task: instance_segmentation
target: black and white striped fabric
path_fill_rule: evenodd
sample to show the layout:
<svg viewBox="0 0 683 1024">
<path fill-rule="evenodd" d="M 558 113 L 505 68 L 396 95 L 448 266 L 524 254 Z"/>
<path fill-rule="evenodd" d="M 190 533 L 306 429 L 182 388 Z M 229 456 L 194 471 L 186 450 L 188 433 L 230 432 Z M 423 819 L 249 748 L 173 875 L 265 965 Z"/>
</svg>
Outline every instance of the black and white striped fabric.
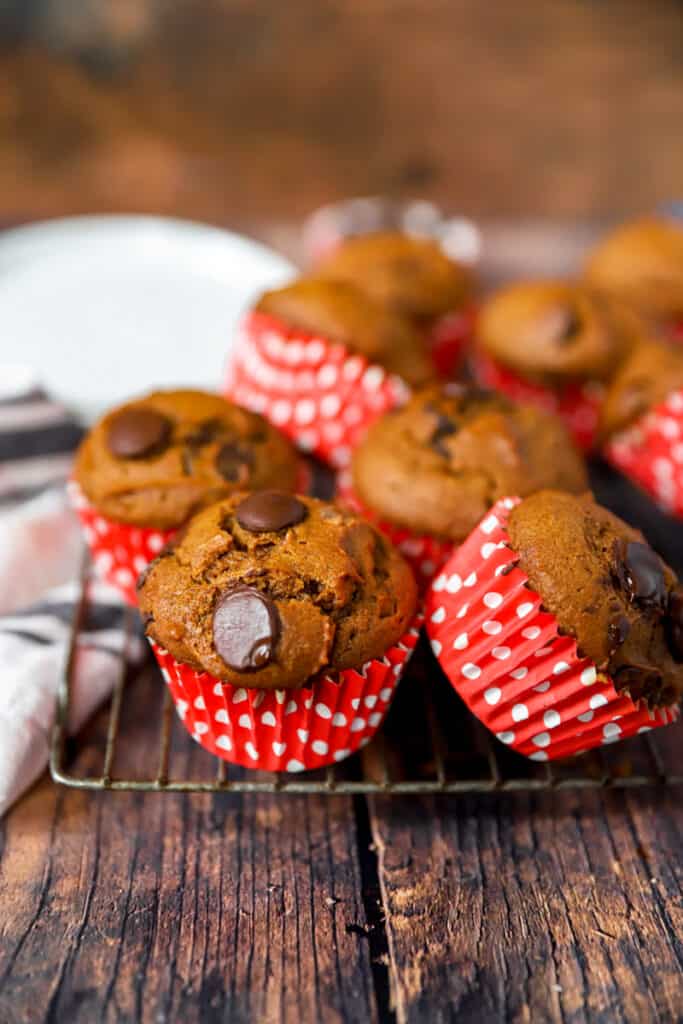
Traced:
<svg viewBox="0 0 683 1024">
<path fill-rule="evenodd" d="M 68 502 L 65 485 L 82 428 L 66 410 L 43 393 L 28 370 L 0 365 L 0 674 L 0 816 L 45 768 L 54 718 L 56 688 L 65 663 L 71 623 L 79 593 L 78 577 L 82 548 L 80 528 Z M 70 728 L 75 732 L 112 689 L 124 643 L 124 608 L 116 590 L 95 581 L 89 584 L 88 612 L 79 636 Z M 126 653 L 132 660 L 141 658 L 143 647 L 141 637 L 134 637 Z"/>
</svg>

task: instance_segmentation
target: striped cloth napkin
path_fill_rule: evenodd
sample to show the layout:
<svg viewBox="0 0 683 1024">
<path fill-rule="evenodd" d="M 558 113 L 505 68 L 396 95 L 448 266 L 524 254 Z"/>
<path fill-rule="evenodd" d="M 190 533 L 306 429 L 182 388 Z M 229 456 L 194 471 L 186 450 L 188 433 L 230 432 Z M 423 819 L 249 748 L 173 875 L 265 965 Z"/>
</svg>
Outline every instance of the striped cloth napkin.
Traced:
<svg viewBox="0 0 683 1024">
<path fill-rule="evenodd" d="M 22 367 L 0 366 L 0 816 L 41 773 L 47 763 L 58 681 L 65 665 L 71 623 L 79 593 L 78 580 L 82 549 L 80 528 L 67 500 L 65 484 L 82 429 L 63 407 L 43 394 L 31 373 Z M 116 591 L 103 583 L 90 582 L 86 617 L 78 639 L 69 728 L 74 733 L 111 692 L 124 645 L 124 607 Z M 134 659 L 142 658 L 142 637 L 135 637 L 127 652 Z"/>
</svg>

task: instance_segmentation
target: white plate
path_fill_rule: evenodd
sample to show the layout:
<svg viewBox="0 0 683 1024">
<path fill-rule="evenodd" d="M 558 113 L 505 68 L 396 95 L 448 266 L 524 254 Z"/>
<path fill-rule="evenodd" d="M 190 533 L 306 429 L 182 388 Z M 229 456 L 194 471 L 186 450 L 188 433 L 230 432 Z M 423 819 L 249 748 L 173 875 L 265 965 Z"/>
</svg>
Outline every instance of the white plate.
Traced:
<svg viewBox="0 0 683 1024">
<path fill-rule="evenodd" d="M 89 419 L 113 404 L 155 387 L 185 386 L 218 389 L 223 366 L 239 315 L 259 291 L 282 284 L 294 271 L 287 259 L 244 237 L 200 224 L 156 217 L 100 216 L 63 219 L 21 228 L 0 235 L 0 394 L 11 392 L 12 384 L 31 372 L 50 392 Z"/>
</svg>

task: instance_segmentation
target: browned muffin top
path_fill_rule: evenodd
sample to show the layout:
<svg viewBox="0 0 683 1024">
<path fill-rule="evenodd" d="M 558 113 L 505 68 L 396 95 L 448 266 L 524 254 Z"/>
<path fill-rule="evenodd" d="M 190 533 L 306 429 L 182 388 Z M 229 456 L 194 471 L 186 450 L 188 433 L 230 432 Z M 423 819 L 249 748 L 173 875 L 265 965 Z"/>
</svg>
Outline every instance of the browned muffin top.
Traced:
<svg viewBox="0 0 683 1024">
<path fill-rule="evenodd" d="M 523 375 L 549 384 L 569 379 L 606 379 L 639 335 L 641 326 L 635 314 L 604 298 L 596 296 L 583 286 L 565 281 L 538 280 L 513 284 L 498 291 L 483 304 L 477 323 L 477 341 L 490 356 Z"/>
<path fill-rule="evenodd" d="M 470 269 L 450 259 L 437 242 L 397 232 L 388 232 L 355 237 L 345 241 L 319 266 L 319 273 L 325 276 L 354 283 L 383 305 L 419 321 L 427 320 L 460 308 L 471 296 L 473 289 L 473 276 Z"/>
<path fill-rule="evenodd" d="M 298 458 L 290 443 L 266 420 L 214 394 L 185 390 L 153 393 L 114 409 L 102 418 L 87 435 L 76 454 L 75 478 L 87 497 L 107 518 L 133 525 L 167 529 L 182 525 L 196 510 L 244 487 L 273 486 L 292 491 L 296 486 Z"/>
<path fill-rule="evenodd" d="M 614 296 L 657 320 L 683 317 L 683 222 L 672 219 L 652 217 L 625 224 L 602 240 L 589 255 L 585 269 L 585 279 L 597 290 Z"/>
<path fill-rule="evenodd" d="M 642 535 L 595 502 L 589 494 L 579 497 L 555 491 L 542 491 L 526 499 L 509 514 L 508 529 L 512 546 L 519 555 L 518 567 L 528 575 L 531 588 L 541 595 L 543 606 L 556 617 L 563 632 L 575 637 L 580 654 L 593 660 L 598 668 L 612 676 L 616 689 L 653 707 L 670 705 L 683 695 L 683 589 L 670 569 L 647 544 Z"/>
<path fill-rule="evenodd" d="M 364 520 L 329 503 L 272 491 L 235 495 L 204 510 L 191 520 L 179 541 L 168 546 L 144 573 L 139 585 L 139 603 L 148 634 L 180 661 L 237 686 L 261 688 L 297 688 L 314 679 L 318 674 L 362 666 L 369 659 L 379 657 L 406 632 L 416 605 L 416 586 L 412 573 L 398 552 Z"/>
<path fill-rule="evenodd" d="M 604 439 L 625 428 L 666 398 L 669 393 L 683 386 L 683 346 L 668 343 L 658 340 L 648 340 L 636 345 L 620 367 L 608 387 L 601 410 L 600 433 Z"/>
<path fill-rule="evenodd" d="M 434 370 L 419 334 L 407 318 L 377 302 L 353 283 L 329 280 L 318 277 L 301 277 L 285 287 L 265 293 L 256 305 L 257 311 L 269 314 L 296 328 L 317 333 L 358 353 L 402 377 L 410 386 L 419 386 L 434 376 Z"/>
<path fill-rule="evenodd" d="M 525 405 L 517 405 L 503 396 L 453 384 L 429 387 L 415 394 L 406 406 L 377 420 L 353 455 L 352 472 L 354 487 L 362 501 L 382 518 L 418 532 L 455 540 L 463 539 L 496 500 L 507 495 L 525 495 L 543 487 L 557 487 L 579 492 L 587 487 L 586 469 L 563 424 L 551 415 Z"/>
</svg>

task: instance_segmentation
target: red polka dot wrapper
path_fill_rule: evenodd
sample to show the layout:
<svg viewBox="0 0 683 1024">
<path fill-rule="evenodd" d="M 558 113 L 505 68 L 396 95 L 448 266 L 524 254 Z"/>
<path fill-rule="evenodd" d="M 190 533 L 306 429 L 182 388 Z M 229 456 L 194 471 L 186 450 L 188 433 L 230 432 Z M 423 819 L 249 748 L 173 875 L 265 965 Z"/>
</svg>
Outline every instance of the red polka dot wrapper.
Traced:
<svg viewBox="0 0 683 1024">
<path fill-rule="evenodd" d="M 343 346 L 316 335 L 285 326 L 273 317 L 253 311 L 246 316 L 237 334 L 227 363 L 224 394 L 241 405 L 264 416 L 302 449 L 338 468 L 348 465 L 350 453 L 375 418 L 406 400 L 408 389 L 400 379 Z"/>
<path fill-rule="evenodd" d="M 470 709 L 500 741 L 534 761 L 546 761 L 574 755 L 672 722 L 679 715 L 676 706 L 652 711 L 617 692 L 610 677 L 578 653 L 574 638 L 559 635 L 557 618 L 542 608 L 541 597 L 528 586 L 528 577 L 516 566 L 506 527 L 508 515 L 520 499 L 508 498 L 499 501 L 434 579 L 426 600 L 425 623 L 434 652 L 455 689 Z"/>
<path fill-rule="evenodd" d="M 401 552 L 412 568 L 421 592 L 428 586 L 436 572 L 452 554 L 454 549 L 453 542 L 440 540 L 434 537 L 416 534 L 407 529 L 381 519 L 367 506 L 363 503 L 354 490 L 348 471 L 338 473 L 336 501 L 361 515 L 379 529 Z"/>
<path fill-rule="evenodd" d="M 136 527 L 114 521 L 101 515 L 87 499 L 77 484 L 72 480 L 69 485 L 70 498 L 80 520 L 84 536 L 89 547 L 97 575 L 117 589 L 128 604 L 136 606 L 137 601 L 135 584 L 140 573 L 157 555 L 175 531 Z"/>
<path fill-rule="evenodd" d="M 181 719 L 193 738 L 211 753 L 227 761 L 247 767 L 271 771 L 297 772 L 315 769 L 344 760 L 369 742 L 383 722 L 399 680 L 417 642 L 420 620 L 416 620 L 405 635 L 379 659 L 370 660 L 358 670 L 348 670 L 317 680 L 312 687 L 298 690 L 265 690 L 238 688 L 176 661 L 167 651 L 152 642 L 152 647 Z"/>
<path fill-rule="evenodd" d="M 578 447 L 583 451 L 590 451 L 595 443 L 601 405 L 604 397 L 604 387 L 598 382 L 571 382 L 560 388 L 550 389 L 522 377 L 480 351 L 472 358 L 472 369 L 475 377 L 482 386 L 502 393 L 516 401 L 527 403 L 560 417 L 567 427 Z"/>
<path fill-rule="evenodd" d="M 683 388 L 671 393 L 664 401 L 626 430 L 614 436 L 605 448 L 605 454 L 608 461 L 647 493 L 666 511 L 679 517 L 683 517 Z"/>
</svg>

